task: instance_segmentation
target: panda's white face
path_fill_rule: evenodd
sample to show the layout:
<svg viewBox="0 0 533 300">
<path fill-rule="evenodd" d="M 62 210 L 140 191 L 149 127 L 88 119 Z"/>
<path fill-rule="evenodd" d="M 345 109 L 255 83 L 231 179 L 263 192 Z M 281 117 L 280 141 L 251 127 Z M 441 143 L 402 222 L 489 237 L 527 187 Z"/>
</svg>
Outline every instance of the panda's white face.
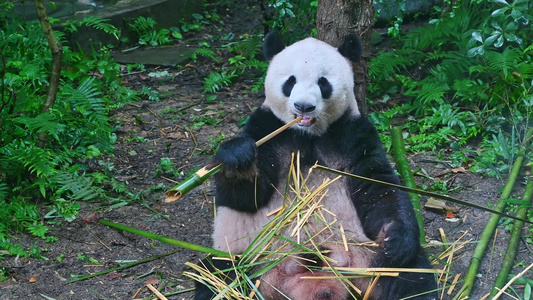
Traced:
<svg viewBox="0 0 533 300">
<path fill-rule="evenodd" d="M 353 91 L 353 74 L 351 64 L 348 59 L 341 55 L 337 49 L 323 42 L 313 38 L 307 38 L 284 49 L 271 59 L 265 82 L 265 89 L 266 99 L 264 103 L 278 118 L 287 123 L 301 115 L 302 119 L 296 126 L 300 129 L 315 135 L 322 135 L 331 123 L 335 121 L 348 110 L 355 116 L 360 115 Z"/>
</svg>

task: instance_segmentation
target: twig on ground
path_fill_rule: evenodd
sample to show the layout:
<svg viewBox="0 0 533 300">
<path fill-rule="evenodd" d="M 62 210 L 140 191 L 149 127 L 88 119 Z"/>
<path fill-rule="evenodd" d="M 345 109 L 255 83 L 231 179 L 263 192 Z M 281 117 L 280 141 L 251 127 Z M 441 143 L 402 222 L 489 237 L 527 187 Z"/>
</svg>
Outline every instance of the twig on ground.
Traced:
<svg viewBox="0 0 533 300">
<path fill-rule="evenodd" d="M 521 277 L 526 273 L 532 268 L 533 268 L 533 264 L 531 264 L 521 272 L 515 276 L 504 286 L 503 287 L 495 296 L 492 300 L 495 300 L 499 298 L 512 283 Z"/>
</svg>

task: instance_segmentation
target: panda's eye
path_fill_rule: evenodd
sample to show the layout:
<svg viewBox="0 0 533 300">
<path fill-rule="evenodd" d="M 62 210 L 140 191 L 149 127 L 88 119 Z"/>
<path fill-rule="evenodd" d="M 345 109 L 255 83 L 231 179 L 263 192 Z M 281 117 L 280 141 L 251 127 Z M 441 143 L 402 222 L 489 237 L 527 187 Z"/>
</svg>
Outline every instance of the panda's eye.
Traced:
<svg viewBox="0 0 533 300">
<path fill-rule="evenodd" d="M 319 78 L 318 83 L 323 98 L 326 99 L 330 98 L 332 94 L 332 86 L 328 80 L 324 77 L 320 77 L 322 78 Z"/>
<path fill-rule="evenodd" d="M 282 87 L 282 91 L 285 96 L 288 97 L 289 97 L 294 86 L 296 82 L 296 78 L 294 76 L 290 76 L 285 82 Z"/>
</svg>

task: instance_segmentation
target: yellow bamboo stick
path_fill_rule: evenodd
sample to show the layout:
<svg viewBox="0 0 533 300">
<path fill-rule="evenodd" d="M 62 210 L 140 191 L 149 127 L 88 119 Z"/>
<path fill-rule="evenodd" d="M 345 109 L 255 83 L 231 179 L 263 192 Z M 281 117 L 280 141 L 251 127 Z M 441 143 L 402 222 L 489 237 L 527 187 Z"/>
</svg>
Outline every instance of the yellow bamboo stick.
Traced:
<svg viewBox="0 0 533 300">
<path fill-rule="evenodd" d="M 210 177 L 214 174 L 220 170 L 221 166 L 220 164 L 213 167 L 205 166 L 199 170 L 190 177 L 168 191 L 164 203 L 168 203 L 173 202 L 177 200 L 182 196 L 188 192 L 201 184 Z M 256 142 L 256 146 L 260 146 L 278 134 L 300 121 L 303 117 L 298 117 L 292 121 L 287 123 L 271 133 Z"/>
</svg>

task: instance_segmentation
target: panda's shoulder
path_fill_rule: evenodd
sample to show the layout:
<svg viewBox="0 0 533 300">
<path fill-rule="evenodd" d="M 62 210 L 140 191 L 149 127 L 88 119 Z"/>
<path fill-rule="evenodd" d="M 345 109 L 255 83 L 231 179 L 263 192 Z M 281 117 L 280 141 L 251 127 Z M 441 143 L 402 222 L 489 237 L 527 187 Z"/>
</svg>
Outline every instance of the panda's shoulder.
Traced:
<svg viewBox="0 0 533 300">
<path fill-rule="evenodd" d="M 283 122 L 277 118 L 269 108 L 264 106 L 259 106 L 249 118 L 245 126 L 243 131 L 243 135 L 253 138 L 257 140 L 263 137 L 282 126 Z"/>
<path fill-rule="evenodd" d="M 360 115 L 355 116 L 348 112 L 346 113 L 333 123 L 331 125 L 328 131 L 328 134 L 336 135 L 338 134 L 340 139 L 341 136 L 348 135 L 353 137 L 370 138 L 375 137 L 379 137 L 376 130 L 374 126 L 366 116 Z"/>
</svg>

